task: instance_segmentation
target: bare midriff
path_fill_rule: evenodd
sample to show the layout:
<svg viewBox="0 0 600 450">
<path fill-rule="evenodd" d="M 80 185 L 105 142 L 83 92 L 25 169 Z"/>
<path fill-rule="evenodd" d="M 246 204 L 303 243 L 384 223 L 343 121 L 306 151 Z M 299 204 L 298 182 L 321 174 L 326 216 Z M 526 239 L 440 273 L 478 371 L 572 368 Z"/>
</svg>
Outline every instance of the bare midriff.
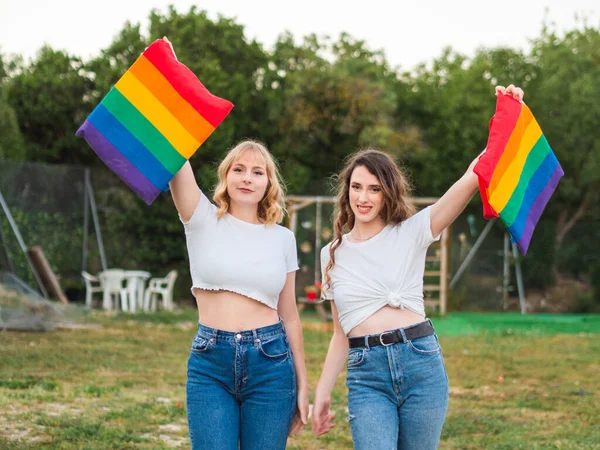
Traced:
<svg viewBox="0 0 600 450">
<path fill-rule="evenodd" d="M 199 317 L 199 323 L 209 327 L 232 332 L 249 330 L 263 327 L 278 323 L 279 319 L 278 312 L 265 304 L 245 296 L 229 291 L 209 291 L 196 288 L 194 292 L 198 309 Z"/>
<path fill-rule="evenodd" d="M 416 324 L 425 320 L 424 316 L 407 309 L 401 309 L 389 306 L 385 306 L 372 315 L 364 321 L 352 329 L 348 335 L 350 337 L 380 334 L 385 331 L 393 330 Z"/>
</svg>

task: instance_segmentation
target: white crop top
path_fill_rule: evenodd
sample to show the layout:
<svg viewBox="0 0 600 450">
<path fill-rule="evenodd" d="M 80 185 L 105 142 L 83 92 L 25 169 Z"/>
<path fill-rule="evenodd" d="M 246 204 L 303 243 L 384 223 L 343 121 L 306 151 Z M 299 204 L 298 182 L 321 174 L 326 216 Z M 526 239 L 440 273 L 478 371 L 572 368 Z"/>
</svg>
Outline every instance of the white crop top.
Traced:
<svg viewBox="0 0 600 450">
<path fill-rule="evenodd" d="M 335 300 L 340 322 L 346 336 L 355 327 L 386 305 L 410 310 L 425 316 L 423 293 L 423 279 L 427 247 L 440 238 L 432 236 L 430 222 L 430 206 L 397 225 L 388 225 L 379 233 L 367 241 L 356 243 L 350 242 L 347 235 L 343 235 L 341 245 L 335 250 L 335 265 L 329 273 L 331 278 L 331 286 L 322 293 L 322 299 Z M 330 243 L 321 250 L 321 265 L 324 285 L 324 272 L 330 260 Z"/>
<path fill-rule="evenodd" d="M 201 198 L 189 222 L 183 222 L 185 230 L 192 282 L 192 293 L 195 288 L 206 290 L 225 290 L 240 294 L 265 304 L 273 309 L 277 309 L 279 295 L 284 286 L 287 274 L 298 269 L 295 235 L 288 229 L 279 225 L 252 224 L 238 219 L 227 212 L 221 219 L 216 218 L 218 209 L 202 192 Z"/>
</svg>

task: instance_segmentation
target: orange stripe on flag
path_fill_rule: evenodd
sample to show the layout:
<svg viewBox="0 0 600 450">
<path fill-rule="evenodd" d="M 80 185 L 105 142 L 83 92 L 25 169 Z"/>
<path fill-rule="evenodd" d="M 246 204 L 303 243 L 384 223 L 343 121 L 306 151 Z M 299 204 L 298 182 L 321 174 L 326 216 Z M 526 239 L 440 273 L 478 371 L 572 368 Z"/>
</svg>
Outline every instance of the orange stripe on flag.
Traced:
<svg viewBox="0 0 600 450">
<path fill-rule="evenodd" d="M 194 109 L 172 86 L 167 80 L 143 54 L 131 67 L 130 71 L 139 81 L 145 85 L 148 89 L 175 117 L 181 124 L 201 145 L 214 130 L 215 128 Z"/>
<path fill-rule="evenodd" d="M 517 122 L 512 132 L 509 140 L 495 169 L 488 189 L 488 193 L 493 192 L 497 187 L 500 180 L 518 152 L 522 138 L 533 116 L 529 108 L 525 105 L 523 105 Z"/>
</svg>

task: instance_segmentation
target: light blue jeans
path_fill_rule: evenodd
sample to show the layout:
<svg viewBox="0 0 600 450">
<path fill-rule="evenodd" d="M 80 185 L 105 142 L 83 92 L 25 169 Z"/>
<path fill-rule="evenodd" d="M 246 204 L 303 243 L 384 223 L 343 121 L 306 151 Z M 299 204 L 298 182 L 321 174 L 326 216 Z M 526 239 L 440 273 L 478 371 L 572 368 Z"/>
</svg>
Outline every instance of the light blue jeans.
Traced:
<svg viewBox="0 0 600 450">
<path fill-rule="evenodd" d="M 448 405 L 449 387 L 440 346 L 436 334 L 393 345 L 350 349 L 348 356 L 347 376 L 349 420 L 355 450 L 433 450 L 438 447 L 442 428 Z"/>
<path fill-rule="evenodd" d="M 293 414 L 296 408 L 296 380 L 293 357 L 281 322 L 274 325 L 236 333 L 219 330 L 199 324 L 197 334 L 194 339 L 189 357 L 186 389 L 188 424 L 193 450 L 281 450 L 285 448 Z"/>
</svg>

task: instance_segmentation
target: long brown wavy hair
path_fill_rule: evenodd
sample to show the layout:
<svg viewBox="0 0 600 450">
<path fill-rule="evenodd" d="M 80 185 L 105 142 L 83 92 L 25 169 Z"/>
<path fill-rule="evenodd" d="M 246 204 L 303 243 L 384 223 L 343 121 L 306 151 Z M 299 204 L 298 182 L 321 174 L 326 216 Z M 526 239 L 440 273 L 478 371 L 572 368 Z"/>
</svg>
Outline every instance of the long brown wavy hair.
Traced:
<svg viewBox="0 0 600 450">
<path fill-rule="evenodd" d="M 364 166 L 369 172 L 377 178 L 382 188 L 383 196 L 383 205 L 380 215 L 386 224 L 399 224 L 414 214 L 416 210 L 414 203 L 411 197 L 412 188 L 406 176 L 389 154 L 373 149 L 365 149 L 350 155 L 347 160 L 345 166 L 339 175 L 335 177 L 337 196 L 334 215 L 334 238 L 330 247 L 330 261 L 325 269 L 324 276 L 323 290 L 328 290 L 331 279 L 329 273 L 335 264 L 335 250 L 341 245 L 343 234 L 351 231 L 355 223 L 355 217 L 350 205 L 349 196 L 351 175 L 358 166 Z"/>
<path fill-rule="evenodd" d="M 218 167 L 218 182 L 214 192 L 213 199 L 218 208 L 217 217 L 220 218 L 229 210 L 230 199 L 227 189 L 227 174 L 234 162 L 243 154 L 248 151 L 254 151 L 261 155 L 265 162 L 266 172 L 268 178 L 268 182 L 264 197 L 259 203 L 257 213 L 258 217 L 264 224 L 271 225 L 282 221 L 286 212 L 285 195 L 284 185 L 281 180 L 277 164 L 269 151 L 262 143 L 252 140 L 247 140 L 240 143 L 230 150 Z"/>
</svg>

